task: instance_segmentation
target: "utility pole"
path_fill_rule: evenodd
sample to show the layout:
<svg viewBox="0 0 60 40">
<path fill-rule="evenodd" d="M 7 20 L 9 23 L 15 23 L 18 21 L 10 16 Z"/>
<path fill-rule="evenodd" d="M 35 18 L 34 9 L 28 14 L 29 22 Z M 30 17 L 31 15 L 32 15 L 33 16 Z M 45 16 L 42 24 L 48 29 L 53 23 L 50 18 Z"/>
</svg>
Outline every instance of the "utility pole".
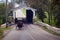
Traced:
<svg viewBox="0 0 60 40">
<path fill-rule="evenodd" d="M 6 28 L 8 28 L 7 19 L 7 4 L 8 0 L 6 0 L 6 4 L 5 9 L 6 7 L 6 13 L 5 11 L 6 15 Z"/>
</svg>

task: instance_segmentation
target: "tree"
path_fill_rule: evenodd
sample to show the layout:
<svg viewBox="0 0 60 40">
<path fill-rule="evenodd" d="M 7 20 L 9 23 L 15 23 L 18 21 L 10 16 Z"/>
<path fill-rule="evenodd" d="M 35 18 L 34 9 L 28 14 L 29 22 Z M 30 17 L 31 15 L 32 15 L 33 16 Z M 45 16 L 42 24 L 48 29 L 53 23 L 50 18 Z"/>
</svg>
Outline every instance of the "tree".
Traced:
<svg viewBox="0 0 60 40">
<path fill-rule="evenodd" d="M 21 0 L 16 0 L 16 3 L 20 4 L 19 3 L 23 1 Z"/>
<path fill-rule="evenodd" d="M 60 20 L 59 22 L 60 18 L 60 15 L 59 17 L 60 13 L 60 0 L 26 0 L 27 2 L 30 6 L 31 7 L 35 8 L 36 10 L 37 8 L 38 15 L 42 13 L 39 13 L 42 11 L 38 11 L 42 8 L 42 10 L 48 12 L 48 17 L 49 23 L 50 25 L 51 20 L 55 19 L 53 20 L 55 21 L 57 26 L 60 26 Z"/>
<path fill-rule="evenodd" d="M 10 2 L 12 3 L 7 4 L 9 2 L 6 0 L 6 6 L 5 5 L 6 9 L 6 28 L 8 28 L 8 23 L 9 19 L 8 21 L 9 17 L 8 19 L 9 16 L 8 15 L 14 7 L 14 3 Z"/>
<path fill-rule="evenodd" d="M 44 11 L 50 12 L 49 11 L 49 1 L 47 0 L 26 0 L 29 5 L 34 8 L 37 9 L 38 15 L 41 14 L 41 13 L 43 10 L 43 15 L 38 16 L 41 18 L 41 16 L 44 16 Z M 41 8 L 42 10 L 41 12 L 40 10 Z M 50 16 L 48 17 L 50 18 Z M 48 20 L 50 21 L 50 19 Z M 51 13 L 49 13 L 49 14 L 50 14 Z"/>
<path fill-rule="evenodd" d="M 46 18 L 45 14 L 44 16 L 44 11 L 41 9 L 37 10 L 38 15 L 37 13 L 39 20 L 40 18 L 42 22 L 44 22 L 44 18 Z"/>
<path fill-rule="evenodd" d="M 10 3 L 6 6 L 9 8 L 7 8 L 9 13 L 9 11 L 12 11 L 10 10 L 14 8 L 14 4 L 12 3 Z"/>
<path fill-rule="evenodd" d="M 2 19 L 3 21 L 3 17 L 5 17 L 5 4 L 4 3 L 0 3 L 0 26 L 3 22 Z"/>
<path fill-rule="evenodd" d="M 52 0 L 52 8 L 54 19 L 56 23 L 56 24 L 60 29 L 60 15 L 59 17 L 60 13 L 60 0 Z"/>
</svg>

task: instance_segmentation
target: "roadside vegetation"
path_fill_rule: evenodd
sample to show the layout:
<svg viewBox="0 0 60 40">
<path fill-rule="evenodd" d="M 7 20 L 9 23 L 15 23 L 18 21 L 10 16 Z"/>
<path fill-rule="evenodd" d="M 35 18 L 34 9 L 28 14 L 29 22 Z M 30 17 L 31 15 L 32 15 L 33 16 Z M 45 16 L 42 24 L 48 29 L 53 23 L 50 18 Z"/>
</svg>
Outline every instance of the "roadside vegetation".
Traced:
<svg viewBox="0 0 60 40">
<path fill-rule="evenodd" d="M 22 10 L 24 15 L 26 15 L 26 9 L 24 7 Z"/>
<path fill-rule="evenodd" d="M 4 31 L 9 30 L 13 29 L 11 28 L 13 27 L 9 27 L 7 28 L 3 26 L 3 28 L 1 25 L 6 23 L 6 15 L 5 11 L 6 11 L 5 3 L 0 3 L 0 38 L 4 37 L 3 36 Z M 8 14 L 7 18 L 7 22 L 10 22 L 12 18 L 12 11 L 10 11 L 12 7 L 13 7 L 11 3 L 9 3 L 8 8 L 9 6 L 8 11 L 7 15 Z"/>
<path fill-rule="evenodd" d="M 3 35 L 3 31 L 0 27 L 0 39 L 1 39 Z"/>
<path fill-rule="evenodd" d="M 3 19 L 5 16 L 5 4 L 4 3 L 0 3 L 0 25 L 4 23 L 3 20 Z"/>
<path fill-rule="evenodd" d="M 30 6 L 31 7 L 35 9 L 37 9 L 37 12 L 36 10 L 38 17 L 36 18 L 38 18 L 43 22 L 48 24 L 52 26 L 54 26 L 58 28 L 60 28 L 60 15 L 59 17 L 60 13 L 60 10 L 59 12 L 60 8 L 60 0 L 41 0 L 43 1 L 39 0 L 27 0 L 27 2 Z M 36 5 L 37 5 L 37 6 L 36 7 Z"/>
<path fill-rule="evenodd" d="M 12 30 L 13 27 L 11 26 L 7 27 L 9 28 L 3 27 L 1 27 L 0 30 L 0 39 L 4 37 L 4 33 L 7 32 L 7 33 Z"/>
<path fill-rule="evenodd" d="M 45 27 L 41 27 L 42 29 L 54 35 L 59 36 L 60 36 L 60 34 L 48 29 Z"/>
<path fill-rule="evenodd" d="M 46 23 L 52 26 L 53 27 L 55 27 L 60 28 L 60 15 L 59 17 L 60 13 L 60 10 L 59 12 L 60 8 L 60 0 L 41 0 L 43 1 L 39 0 L 27 0 L 27 3 L 31 5 L 29 6 L 33 8 L 38 10 L 36 12 L 36 16 L 35 20 L 37 21 Z M 43 26 L 43 29 L 47 31 L 48 30 L 48 32 L 49 32 L 56 35 L 60 36 L 60 34 L 57 33 L 52 31 L 53 30 L 49 30 L 45 28 Z M 37 6 L 36 7 L 36 5 L 37 5 Z"/>
<path fill-rule="evenodd" d="M 5 3 L 0 3 L 0 26 L 6 22 L 6 7 Z M 13 4 L 10 3 L 6 6 L 8 6 L 7 13 L 8 17 L 7 15 L 7 21 L 10 21 L 11 17 L 12 19 L 13 13 L 11 10 L 13 8 Z"/>
<path fill-rule="evenodd" d="M 34 20 L 39 21 L 41 21 L 48 24 L 52 26 L 54 26 L 58 28 L 60 28 L 60 0 L 41 0 L 43 1 L 39 0 L 26 0 L 26 3 L 31 7 L 35 9 L 37 9 L 36 14 L 36 19 Z M 6 18 L 4 17 L 6 17 L 5 10 L 6 12 L 6 8 L 5 5 L 6 7 L 5 3 L 0 3 L 0 36 L 1 34 L 0 38 L 3 34 L 3 31 L 7 29 L 5 28 L 1 28 L 1 25 L 5 23 L 6 22 Z M 12 13 L 14 13 L 10 10 L 14 7 L 12 3 L 10 3 L 6 6 L 8 6 L 7 12 L 8 10 L 7 14 L 9 15 L 7 17 L 8 21 L 7 19 L 8 23 L 12 17 Z M 24 8 L 23 11 L 24 15 L 26 15 L 26 10 Z M 20 0 L 16 0 L 17 4 L 18 3 L 22 2 Z M 45 29 L 46 29 L 46 28 L 45 27 Z M 50 31 L 50 30 L 49 29 L 49 31 Z M 54 31 L 54 33 L 55 33 L 55 32 Z"/>
<path fill-rule="evenodd" d="M 41 28 L 46 31 L 54 35 L 59 36 L 60 36 L 60 34 L 51 30 L 48 29 L 44 26 L 41 27 Z M 37 22 L 41 22 L 41 21 L 38 17 L 37 19 L 37 15 L 35 19 L 34 18 L 35 22 L 39 23 Z M 45 17 L 44 22 L 48 24 L 48 19 L 46 18 Z M 54 23 L 54 25 L 52 24 L 50 25 L 55 26 L 55 23 L 53 21 L 50 23 Z M 39 24 L 38 23 L 38 25 L 39 25 Z"/>
</svg>

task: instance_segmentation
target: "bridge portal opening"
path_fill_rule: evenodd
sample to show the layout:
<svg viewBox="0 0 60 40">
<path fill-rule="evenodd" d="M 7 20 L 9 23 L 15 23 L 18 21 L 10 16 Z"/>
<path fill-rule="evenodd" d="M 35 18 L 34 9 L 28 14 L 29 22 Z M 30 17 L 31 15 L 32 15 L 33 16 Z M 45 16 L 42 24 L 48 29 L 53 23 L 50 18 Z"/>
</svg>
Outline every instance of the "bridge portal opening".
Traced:
<svg viewBox="0 0 60 40">
<path fill-rule="evenodd" d="M 33 23 L 33 11 L 31 10 L 26 10 L 26 19 L 27 23 Z"/>
</svg>

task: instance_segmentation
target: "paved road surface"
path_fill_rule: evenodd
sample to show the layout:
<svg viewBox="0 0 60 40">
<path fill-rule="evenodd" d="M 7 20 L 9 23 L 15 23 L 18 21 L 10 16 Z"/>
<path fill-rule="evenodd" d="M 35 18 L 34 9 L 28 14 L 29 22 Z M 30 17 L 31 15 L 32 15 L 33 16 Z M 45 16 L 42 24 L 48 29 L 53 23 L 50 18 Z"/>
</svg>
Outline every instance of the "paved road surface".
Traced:
<svg viewBox="0 0 60 40">
<path fill-rule="evenodd" d="M 55 36 L 43 30 L 38 26 L 31 24 L 24 24 L 24 28 L 23 26 L 22 30 L 17 30 L 16 31 L 15 24 L 13 30 L 6 36 L 1 40 L 60 40 L 60 37 Z M 18 9 L 17 13 L 19 12 L 21 14 L 19 15 L 19 14 L 17 15 L 21 16 L 23 15 L 24 16 L 22 12 L 23 11 L 18 12 L 20 11 Z"/>
<path fill-rule="evenodd" d="M 24 27 L 20 30 L 16 30 L 15 25 L 12 31 L 5 37 L 4 36 L 3 40 L 60 40 L 60 37 L 53 35 L 41 29 L 39 26 L 31 24 L 24 24 Z"/>
</svg>

